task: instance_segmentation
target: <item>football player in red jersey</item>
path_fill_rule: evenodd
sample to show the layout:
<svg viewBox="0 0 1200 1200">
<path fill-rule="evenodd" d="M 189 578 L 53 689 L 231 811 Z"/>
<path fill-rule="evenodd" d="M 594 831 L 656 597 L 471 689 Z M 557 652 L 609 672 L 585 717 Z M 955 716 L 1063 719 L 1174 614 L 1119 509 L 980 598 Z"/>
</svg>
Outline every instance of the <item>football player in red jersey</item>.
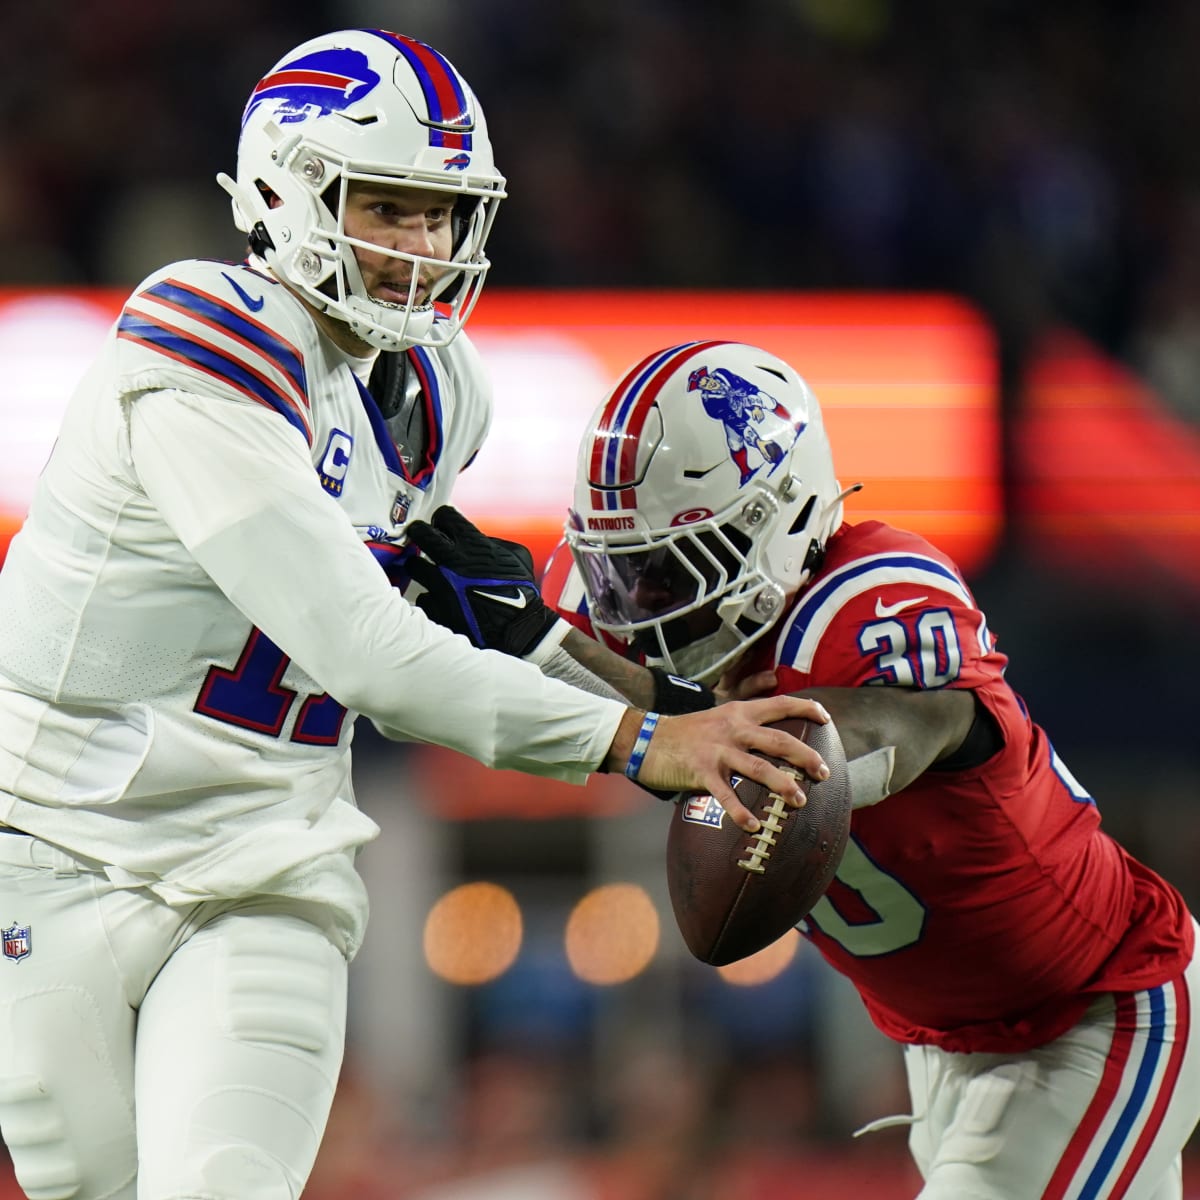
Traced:
<svg viewBox="0 0 1200 1200">
<path fill-rule="evenodd" d="M 849 757 L 855 801 L 851 840 L 835 881 L 802 925 L 802 932 L 857 988 L 876 1026 L 903 1046 L 912 1103 L 910 1147 L 925 1182 L 921 1200 L 1088 1200 L 1105 1197 L 1175 1200 L 1182 1196 L 1181 1150 L 1200 1117 L 1200 1033 L 1192 1033 L 1200 985 L 1193 920 L 1178 892 L 1101 831 L 1098 808 L 1004 678 L 1006 662 L 955 563 L 919 536 L 877 522 L 847 523 L 817 400 L 793 368 L 767 352 L 731 342 L 700 342 L 662 350 L 632 368 L 601 404 L 583 440 L 567 540 L 545 573 L 543 595 L 565 620 L 552 640 L 625 694 L 651 689 L 659 701 L 689 678 L 736 693 L 763 686 L 817 697 L 834 716 Z M 744 437 L 740 459 L 694 381 L 718 374 L 742 392 L 770 396 L 789 421 L 771 424 L 769 454 Z M 413 536 L 437 557 L 452 545 L 425 527 Z"/>
</svg>

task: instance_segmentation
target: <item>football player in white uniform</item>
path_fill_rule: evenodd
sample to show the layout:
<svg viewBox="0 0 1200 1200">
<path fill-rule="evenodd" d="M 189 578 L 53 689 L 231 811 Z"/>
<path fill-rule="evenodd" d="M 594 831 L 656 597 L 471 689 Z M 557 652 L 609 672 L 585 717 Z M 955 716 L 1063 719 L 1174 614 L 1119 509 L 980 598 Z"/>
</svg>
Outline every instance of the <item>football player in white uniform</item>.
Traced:
<svg viewBox="0 0 1200 1200">
<path fill-rule="evenodd" d="M 755 776 L 799 803 L 795 779 L 751 752 L 770 752 L 817 776 L 825 767 L 809 749 L 766 724 L 785 716 L 820 714 L 818 705 L 786 698 L 725 705 L 662 722 L 567 663 L 572 687 L 554 677 L 562 632 L 541 606 L 505 628 L 504 654 L 480 650 L 432 623 L 401 594 L 419 568 L 405 525 L 441 506 L 488 431 L 491 398 L 476 353 L 460 332 L 489 270 L 484 247 L 503 190 L 476 97 L 438 51 L 401 35 L 359 29 L 314 39 L 288 54 L 256 85 L 244 112 L 236 180 L 221 176 L 252 252 L 243 264 L 185 260 L 159 271 L 137 287 L 75 397 L 0 579 L 0 1029 L 0 1128 L 29 1197 L 265 1199 L 299 1196 L 321 1139 L 343 1052 L 346 964 L 361 940 L 368 906 L 352 858 L 379 830 L 353 803 L 348 746 L 358 712 L 393 738 L 438 743 L 501 767 L 578 780 L 595 770 L 622 770 L 652 786 L 709 790 L 753 828 L 728 784 L 731 772 Z M 518 582 L 474 579 L 466 599 L 477 622 L 526 603 Z"/>
</svg>

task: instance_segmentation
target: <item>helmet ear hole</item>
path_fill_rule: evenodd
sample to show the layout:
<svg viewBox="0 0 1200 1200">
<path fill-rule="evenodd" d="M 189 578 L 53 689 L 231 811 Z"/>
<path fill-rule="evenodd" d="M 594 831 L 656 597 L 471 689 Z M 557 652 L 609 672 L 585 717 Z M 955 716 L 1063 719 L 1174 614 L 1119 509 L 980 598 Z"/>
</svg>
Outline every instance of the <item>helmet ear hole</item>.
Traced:
<svg viewBox="0 0 1200 1200">
<path fill-rule="evenodd" d="M 816 495 L 812 494 L 801 509 L 791 524 L 788 530 L 789 535 L 793 535 L 805 529 L 811 518 L 816 501 Z"/>
<path fill-rule="evenodd" d="M 267 252 L 276 248 L 263 222 L 257 221 L 248 236 L 248 244 L 252 253 L 261 258 L 265 257 Z"/>
<path fill-rule="evenodd" d="M 805 576 L 809 576 L 818 569 L 825 556 L 825 547 L 814 538 L 810 543 L 804 562 L 802 570 Z"/>
</svg>

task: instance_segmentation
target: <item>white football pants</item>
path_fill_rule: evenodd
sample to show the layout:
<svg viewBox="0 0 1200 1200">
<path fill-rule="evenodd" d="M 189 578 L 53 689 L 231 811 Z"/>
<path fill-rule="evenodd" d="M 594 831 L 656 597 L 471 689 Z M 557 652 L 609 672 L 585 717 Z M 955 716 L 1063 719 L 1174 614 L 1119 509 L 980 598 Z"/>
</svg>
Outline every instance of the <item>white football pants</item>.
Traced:
<svg viewBox="0 0 1200 1200">
<path fill-rule="evenodd" d="M 906 1046 L 905 1061 L 915 1117 L 910 1133 L 910 1149 L 926 1183 L 917 1200 L 1180 1200 L 1182 1193 L 1180 1151 L 1200 1118 L 1200 954 L 1179 979 L 1148 991 L 1098 999 L 1075 1027 L 1051 1043 L 1023 1055 L 953 1054 L 930 1047 Z"/>
<path fill-rule="evenodd" d="M 188 908 L 171 908 L 146 891 L 113 889 L 105 877 L 46 843 L 22 835 L 0 834 L 0 927 L 19 930 L 0 958 L 0 1127 L 22 1188 L 31 1200 L 296 1200 L 312 1167 L 330 1108 L 343 1054 L 347 965 L 343 957 L 319 927 L 320 913 L 312 904 L 274 899 L 203 902 Z"/>
</svg>

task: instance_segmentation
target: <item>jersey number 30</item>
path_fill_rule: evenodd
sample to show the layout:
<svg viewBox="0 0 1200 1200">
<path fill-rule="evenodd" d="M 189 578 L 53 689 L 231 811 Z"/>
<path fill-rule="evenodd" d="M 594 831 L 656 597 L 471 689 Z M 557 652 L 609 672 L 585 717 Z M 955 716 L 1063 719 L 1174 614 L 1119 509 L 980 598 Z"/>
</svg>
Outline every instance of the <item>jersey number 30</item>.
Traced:
<svg viewBox="0 0 1200 1200">
<path fill-rule="evenodd" d="M 952 613 L 945 609 L 931 609 L 921 613 L 913 630 L 898 619 L 877 620 L 865 626 L 859 634 L 859 647 L 863 654 L 875 657 L 877 676 L 868 682 L 909 687 L 937 688 L 946 685 L 959 675 L 962 665 L 962 653 Z"/>
<path fill-rule="evenodd" d="M 347 710 L 326 693 L 299 697 L 298 693 L 281 685 L 280 681 L 290 661 L 289 657 L 259 630 L 254 628 L 235 666 L 231 669 L 215 666 L 210 668 L 194 706 L 196 712 L 232 725 L 279 738 L 289 713 L 299 698 L 300 706 L 289 741 L 297 743 L 334 746 L 338 741 Z"/>
</svg>

